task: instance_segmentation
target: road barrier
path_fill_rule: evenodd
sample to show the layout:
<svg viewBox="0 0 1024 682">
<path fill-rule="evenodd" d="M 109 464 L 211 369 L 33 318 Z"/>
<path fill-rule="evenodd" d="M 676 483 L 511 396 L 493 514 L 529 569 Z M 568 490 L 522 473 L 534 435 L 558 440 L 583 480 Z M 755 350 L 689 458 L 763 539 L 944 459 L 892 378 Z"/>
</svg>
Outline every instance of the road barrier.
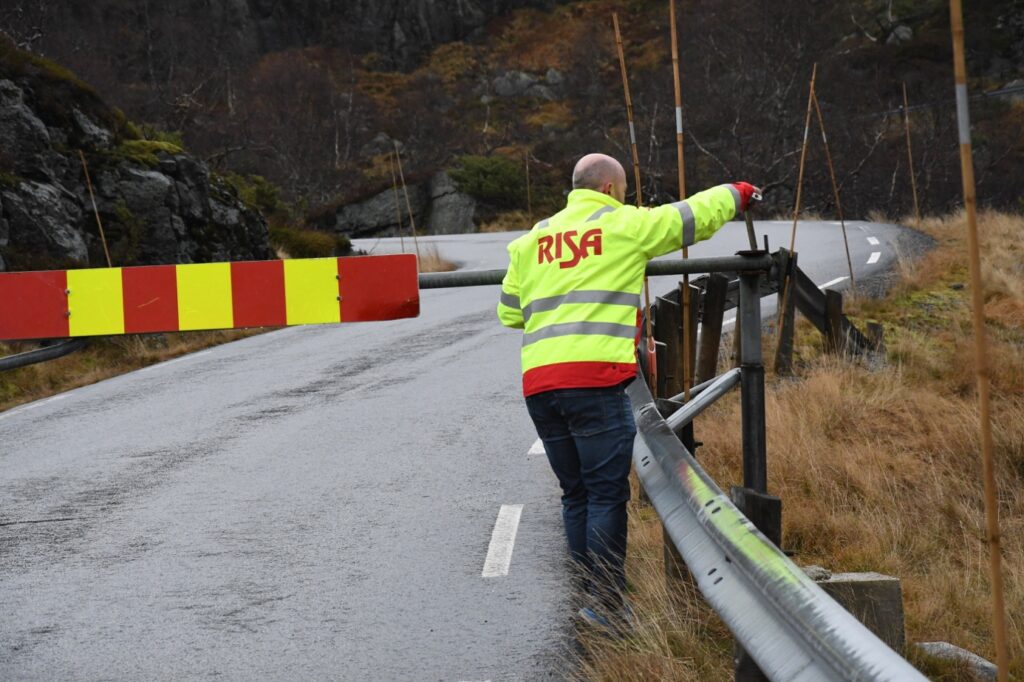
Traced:
<svg viewBox="0 0 1024 682">
<path fill-rule="evenodd" d="M 416 256 L 409 254 L 378 256 L 325 258 L 4 273 L 0 275 L 0 340 L 81 337 L 125 334 L 388 320 L 419 315 Z"/>
</svg>

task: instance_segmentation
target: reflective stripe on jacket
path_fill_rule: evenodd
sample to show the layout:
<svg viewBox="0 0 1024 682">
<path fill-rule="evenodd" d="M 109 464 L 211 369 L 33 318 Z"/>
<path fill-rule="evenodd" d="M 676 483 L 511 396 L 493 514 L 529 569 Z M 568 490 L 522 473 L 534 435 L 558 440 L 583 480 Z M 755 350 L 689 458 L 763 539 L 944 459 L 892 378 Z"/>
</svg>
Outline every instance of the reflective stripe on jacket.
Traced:
<svg viewBox="0 0 1024 682">
<path fill-rule="evenodd" d="M 524 329 L 521 355 L 524 395 L 562 388 L 613 386 L 636 376 L 636 348 L 644 272 L 648 260 L 710 237 L 738 212 L 739 194 L 732 185 L 723 185 L 698 193 L 683 201 L 648 209 L 624 205 L 609 196 L 592 190 L 576 189 L 569 194 L 566 207 L 508 245 L 509 263 L 496 313 L 505 326 Z"/>
</svg>

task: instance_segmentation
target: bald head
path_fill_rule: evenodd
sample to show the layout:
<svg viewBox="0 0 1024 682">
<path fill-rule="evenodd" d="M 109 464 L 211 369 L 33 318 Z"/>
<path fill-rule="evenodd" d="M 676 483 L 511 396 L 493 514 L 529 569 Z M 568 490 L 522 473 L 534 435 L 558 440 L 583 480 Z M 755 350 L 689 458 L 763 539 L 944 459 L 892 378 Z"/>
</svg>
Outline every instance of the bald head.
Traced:
<svg viewBox="0 0 1024 682">
<path fill-rule="evenodd" d="M 574 189 L 588 189 L 606 194 L 621 202 L 625 200 L 626 178 L 623 167 L 616 159 L 603 154 L 593 153 L 582 157 L 577 163 L 573 171 L 572 184 Z"/>
</svg>

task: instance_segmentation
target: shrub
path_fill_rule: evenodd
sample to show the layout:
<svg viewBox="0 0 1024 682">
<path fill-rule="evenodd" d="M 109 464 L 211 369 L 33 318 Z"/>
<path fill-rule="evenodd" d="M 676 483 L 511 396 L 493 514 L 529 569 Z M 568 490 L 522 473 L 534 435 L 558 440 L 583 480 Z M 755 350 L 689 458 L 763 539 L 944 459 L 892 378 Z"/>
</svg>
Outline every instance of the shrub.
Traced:
<svg viewBox="0 0 1024 682">
<path fill-rule="evenodd" d="M 482 202 L 497 208 L 518 208 L 525 207 L 525 170 L 518 164 L 502 156 L 493 156 L 487 157 L 472 155 L 460 156 L 457 167 L 449 172 L 459 190 Z"/>
<path fill-rule="evenodd" d="M 272 246 L 292 258 L 308 258 L 342 256 L 350 254 L 352 250 L 351 242 L 346 236 L 330 234 L 318 231 L 285 226 L 271 226 L 269 232 L 270 242 Z"/>
<path fill-rule="evenodd" d="M 221 177 L 236 190 L 238 198 L 248 206 L 257 210 L 267 216 L 279 212 L 288 212 L 288 208 L 282 201 L 280 197 L 280 189 L 275 185 L 260 175 L 242 175 L 234 173 L 227 173 Z"/>
</svg>

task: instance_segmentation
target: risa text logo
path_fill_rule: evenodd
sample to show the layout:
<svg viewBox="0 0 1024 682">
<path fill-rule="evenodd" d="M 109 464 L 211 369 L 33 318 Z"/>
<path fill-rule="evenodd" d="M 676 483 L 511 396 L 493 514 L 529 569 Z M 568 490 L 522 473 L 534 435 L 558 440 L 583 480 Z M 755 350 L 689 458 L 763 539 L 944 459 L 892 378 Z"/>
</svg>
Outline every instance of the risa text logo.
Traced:
<svg viewBox="0 0 1024 682">
<path fill-rule="evenodd" d="M 600 228 L 595 228 L 585 232 L 577 239 L 579 234 L 577 230 L 571 230 L 543 236 L 538 239 L 538 265 L 558 261 L 561 269 L 576 267 L 582 259 L 592 255 L 602 255 L 602 232 Z"/>
</svg>

